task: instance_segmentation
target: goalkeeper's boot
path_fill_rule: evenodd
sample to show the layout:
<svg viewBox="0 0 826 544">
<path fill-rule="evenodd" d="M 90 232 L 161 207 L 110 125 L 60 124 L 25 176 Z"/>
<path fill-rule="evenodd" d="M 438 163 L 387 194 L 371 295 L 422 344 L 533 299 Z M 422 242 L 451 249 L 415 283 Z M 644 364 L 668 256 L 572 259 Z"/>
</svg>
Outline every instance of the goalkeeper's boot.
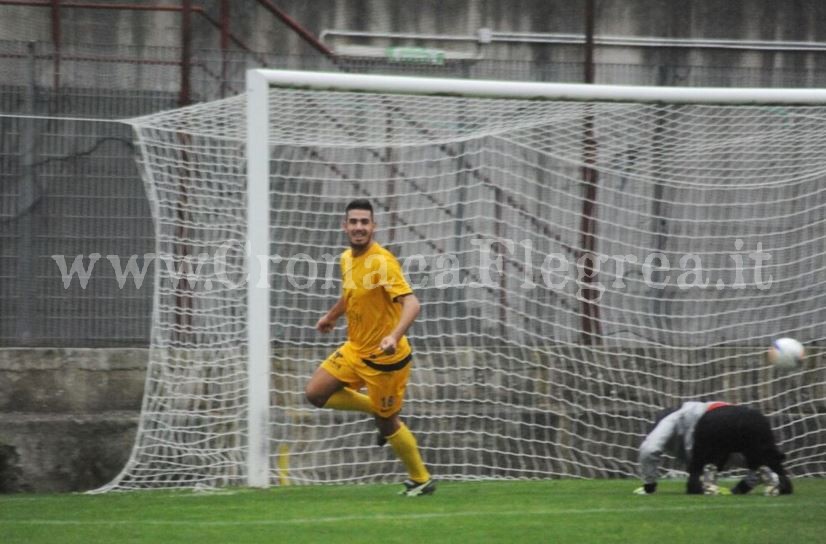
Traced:
<svg viewBox="0 0 826 544">
<path fill-rule="evenodd" d="M 703 493 L 706 495 L 716 495 L 720 494 L 720 489 L 717 483 L 717 467 L 713 464 L 706 464 L 703 468 L 702 483 Z"/>
<path fill-rule="evenodd" d="M 762 466 L 758 468 L 758 473 L 762 482 L 765 486 L 764 491 L 764 495 L 769 496 L 777 496 L 780 492 L 780 480 L 777 474 L 768 467 L 766 466 Z"/>
<path fill-rule="evenodd" d="M 409 479 L 403 482 L 404 489 L 398 494 L 410 497 L 429 495 L 433 494 L 436 489 L 436 482 L 432 479 L 425 481 L 427 482 L 419 483 Z"/>
</svg>

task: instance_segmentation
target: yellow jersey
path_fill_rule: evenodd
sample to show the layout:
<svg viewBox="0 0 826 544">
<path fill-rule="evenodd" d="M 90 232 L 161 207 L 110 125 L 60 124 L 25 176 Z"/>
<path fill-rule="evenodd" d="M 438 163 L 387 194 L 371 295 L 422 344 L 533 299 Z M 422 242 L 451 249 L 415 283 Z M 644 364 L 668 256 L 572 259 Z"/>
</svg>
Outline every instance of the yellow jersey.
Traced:
<svg viewBox="0 0 826 544">
<path fill-rule="evenodd" d="M 394 255 L 374 241 L 361 256 L 354 257 L 351 249 L 344 250 L 340 259 L 343 295 L 346 301 L 346 315 L 348 326 L 348 343 L 362 358 L 381 363 L 394 363 L 408 356 L 411 350 L 408 340 L 403 336 L 398 343 L 395 353 L 385 356 L 379 347 L 381 340 L 389 334 L 399 322 L 402 306 L 394 300 L 399 296 L 411 294 L 413 291 L 404 277 L 401 267 Z"/>
</svg>

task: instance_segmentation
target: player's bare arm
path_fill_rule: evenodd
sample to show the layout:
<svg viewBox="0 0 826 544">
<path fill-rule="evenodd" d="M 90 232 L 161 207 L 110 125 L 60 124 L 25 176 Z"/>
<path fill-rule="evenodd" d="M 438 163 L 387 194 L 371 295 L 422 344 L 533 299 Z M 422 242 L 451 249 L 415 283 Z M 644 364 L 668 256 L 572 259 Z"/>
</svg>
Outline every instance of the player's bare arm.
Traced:
<svg viewBox="0 0 826 544">
<path fill-rule="evenodd" d="M 402 308 L 399 321 L 393 331 L 380 341 L 380 349 L 386 354 L 391 354 L 395 352 L 398 343 L 415 320 L 420 311 L 420 304 L 416 296 L 413 293 L 397 297 L 396 302 L 401 304 Z"/>
<path fill-rule="evenodd" d="M 327 333 L 333 330 L 339 317 L 345 313 L 347 305 L 346 299 L 342 296 L 325 315 L 320 318 L 316 324 L 316 330 L 322 333 Z"/>
</svg>

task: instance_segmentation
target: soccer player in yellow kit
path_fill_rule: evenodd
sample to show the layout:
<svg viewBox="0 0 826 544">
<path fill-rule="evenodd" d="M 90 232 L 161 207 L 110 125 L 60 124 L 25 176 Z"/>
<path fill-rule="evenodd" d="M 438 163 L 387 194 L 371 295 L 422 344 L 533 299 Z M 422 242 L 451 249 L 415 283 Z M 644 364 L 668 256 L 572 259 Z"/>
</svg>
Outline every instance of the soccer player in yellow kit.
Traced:
<svg viewBox="0 0 826 544">
<path fill-rule="evenodd" d="M 410 369 L 411 349 L 405 334 L 419 313 L 420 304 L 403 275 L 400 265 L 393 255 L 372 239 L 375 226 L 372 206 L 368 200 L 354 200 L 347 205 L 343 227 L 351 247 L 341 255 L 342 295 L 329 311 L 317 321 L 316 329 L 323 334 L 332 331 L 338 318 L 346 313 L 349 338 L 319 366 L 304 389 L 308 401 L 318 407 L 365 412 L 373 415 L 382 440 L 386 439 L 410 474 L 401 494 L 408 496 L 430 495 L 435 491 L 435 484 L 422 460 L 415 437 L 399 417 Z M 358 391 L 365 386 L 367 395 Z"/>
</svg>

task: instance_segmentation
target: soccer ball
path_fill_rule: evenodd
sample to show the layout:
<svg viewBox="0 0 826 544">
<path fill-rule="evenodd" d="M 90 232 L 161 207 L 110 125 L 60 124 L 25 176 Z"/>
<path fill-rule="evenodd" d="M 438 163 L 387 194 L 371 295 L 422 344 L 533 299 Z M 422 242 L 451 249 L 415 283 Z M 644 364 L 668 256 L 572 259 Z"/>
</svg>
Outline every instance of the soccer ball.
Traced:
<svg viewBox="0 0 826 544">
<path fill-rule="evenodd" d="M 793 338 L 785 337 L 774 341 L 768 352 L 768 359 L 771 364 L 778 368 L 789 369 L 797 367 L 805 355 L 805 350 L 802 344 Z"/>
</svg>

